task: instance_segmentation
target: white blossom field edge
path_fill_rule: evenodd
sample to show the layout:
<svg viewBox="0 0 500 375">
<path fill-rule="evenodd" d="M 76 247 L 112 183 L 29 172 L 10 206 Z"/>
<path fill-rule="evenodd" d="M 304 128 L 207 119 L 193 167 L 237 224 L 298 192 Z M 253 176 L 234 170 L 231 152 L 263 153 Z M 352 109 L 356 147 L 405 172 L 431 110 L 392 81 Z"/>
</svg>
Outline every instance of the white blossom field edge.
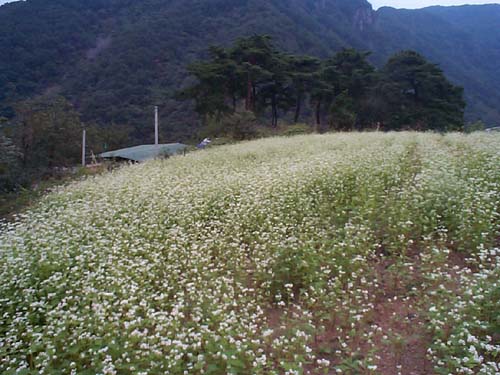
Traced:
<svg viewBox="0 0 500 375">
<path fill-rule="evenodd" d="M 500 134 L 379 133 L 375 132 L 299 136 L 260 140 L 213 148 L 167 159 L 127 166 L 57 188 L 12 222 L 0 223 L 0 373 L 4 375 L 25 374 L 111 375 L 196 374 L 500 374 Z"/>
</svg>

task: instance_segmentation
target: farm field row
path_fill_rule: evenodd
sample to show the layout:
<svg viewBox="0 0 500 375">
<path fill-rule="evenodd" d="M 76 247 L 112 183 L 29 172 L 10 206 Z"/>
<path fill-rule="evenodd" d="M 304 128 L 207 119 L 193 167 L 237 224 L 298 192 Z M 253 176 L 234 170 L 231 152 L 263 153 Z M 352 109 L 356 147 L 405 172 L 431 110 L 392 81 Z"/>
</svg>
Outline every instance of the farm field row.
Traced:
<svg viewBox="0 0 500 375">
<path fill-rule="evenodd" d="M 0 224 L 0 374 L 243 374 L 500 374 L 500 134 L 344 133 L 266 139 L 210 149 L 182 156 L 124 167 L 101 176 L 95 176 L 58 188 L 15 222 Z"/>
</svg>

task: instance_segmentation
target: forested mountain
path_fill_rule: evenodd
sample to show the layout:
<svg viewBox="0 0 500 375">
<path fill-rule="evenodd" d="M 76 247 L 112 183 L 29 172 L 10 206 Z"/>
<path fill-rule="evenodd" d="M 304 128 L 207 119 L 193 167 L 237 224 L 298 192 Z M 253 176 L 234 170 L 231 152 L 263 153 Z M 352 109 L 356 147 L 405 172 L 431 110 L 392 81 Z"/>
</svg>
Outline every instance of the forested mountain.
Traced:
<svg viewBox="0 0 500 375">
<path fill-rule="evenodd" d="M 500 65 L 500 5 L 478 5 L 474 6 L 440 7 L 431 7 L 420 10 L 398 10 L 390 8 L 382 8 L 377 12 L 376 35 L 371 45 L 377 56 L 385 57 L 405 46 L 418 51 L 434 62 L 439 63 L 449 78 L 454 82 L 465 87 L 465 95 L 468 104 L 466 119 L 470 121 L 480 119 L 491 125 L 500 125 Z"/>
<path fill-rule="evenodd" d="M 393 52 L 403 49 L 414 49 L 441 66 L 453 82 L 464 87 L 469 106 L 466 115 L 468 121 L 481 119 L 489 125 L 500 124 L 500 78 L 497 72 L 500 59 L 500 6 L 435 7 L 412 11 L 383 8 L 375 12 L 366 0 L 29 0 L 0 6 L 0 105 L 3 117 L 13 116 L 12 106 L 20 100 L 42 94 L 59 94 L 68 98 L 82 115 L 84 121 L 108 125 L 133 126 L 136 140 L 150 141 L 150 122 L 153 104 L 160 104 L 164 136 L 179 139 L 188 138 L 196 125 L 196 117 L 186 104 L 175 101 L 174 92 L 192 82 L 186 71 L 187 64 L 206 55 L 207 47 L 216 44 L 229 45 L 238 37 L 259 33 L 271 35 L 278 46 L 288 52 L 327 57 L 343 47 L 352 47 L 373 52 L 371 60 L 380 67 Z"/>
</svg>

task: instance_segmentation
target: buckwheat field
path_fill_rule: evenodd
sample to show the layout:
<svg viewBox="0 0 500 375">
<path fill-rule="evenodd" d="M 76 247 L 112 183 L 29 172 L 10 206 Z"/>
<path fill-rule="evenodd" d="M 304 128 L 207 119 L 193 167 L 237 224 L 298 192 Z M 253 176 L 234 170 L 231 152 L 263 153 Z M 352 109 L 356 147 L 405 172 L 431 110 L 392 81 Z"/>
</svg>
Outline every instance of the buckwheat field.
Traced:
<svg viewBox="0 0 500 375">
<path fill-rule="evenodd" d="M 413 133 L 317 135 L 267 139 L 218 148 L 122 168 L 56 189 L 14 222 L 0 224 L 0 374 L 11 374 L 196 374 L 500 374 L 500 134 L 446 135 Z"/>
</svg>

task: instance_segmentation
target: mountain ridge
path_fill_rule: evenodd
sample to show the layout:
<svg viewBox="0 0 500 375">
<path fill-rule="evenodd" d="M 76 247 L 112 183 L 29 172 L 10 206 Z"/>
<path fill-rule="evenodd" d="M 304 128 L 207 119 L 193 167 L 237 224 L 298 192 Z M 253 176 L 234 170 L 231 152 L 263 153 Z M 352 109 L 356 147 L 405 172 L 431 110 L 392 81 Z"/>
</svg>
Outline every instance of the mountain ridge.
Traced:
<svg viewBox="0 0 500 375">
<path fill-rule="evenodd" d="M 147 0 L 139 2 L 132 0 L 53 0 L 49 1 L 29 0 L 22 3 L 10 3 L 0 8 L 0 48 L 7 52 L 0 59 L 0 106 L 4 115 L 10 116 L 9 103 L 38 94 L 57 92 L 69 98 L 81 112 L 86 122 L 128 124 L 136 127 L 135 137 L 142 140 L 148 137 L 141 129 L 151 118 L 150 108 L 154 103 L 162 106 L 162 117 L 169 126 L 164 129 L 165 136 L 182 139 L 191 135 L 196 126 L 188 108 L 172 99 L 174 92 L 190 81 L 185 69 L 187 63 L 205 56 L 208 45 L 216 44 L 229 45 L 236 37 L 259 33 L 271 34 L 278 46 L 289 52 L 326 57 L 344 47 L 373 51 L 372 60 L 379 67 L 393 51 L 413 48 L 441 66 L 454 83 L 464 86 L 468 105 L 466 120 L 471 121 L 481 119 L 489 125 L 500 124 L 500 80 L 495 73 L 496 61 L 500 61 L 500 32 L 493 30 L 496 18 L 500 23 L 500 5 L 425 8 L 418 10 L 400 10 L 384 7 L 375 11 L 367 0 L 322 0 L 210 0 Z"/>
</svg>

